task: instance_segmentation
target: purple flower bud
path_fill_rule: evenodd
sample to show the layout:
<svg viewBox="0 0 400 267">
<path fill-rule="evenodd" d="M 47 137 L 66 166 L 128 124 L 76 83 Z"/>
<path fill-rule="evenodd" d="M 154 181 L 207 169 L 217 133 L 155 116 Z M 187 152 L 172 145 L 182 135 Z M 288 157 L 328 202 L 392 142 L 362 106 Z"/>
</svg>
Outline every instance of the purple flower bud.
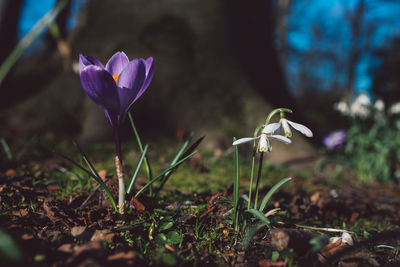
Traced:
<svg viewBox="0 0 400 267">
<path fill-rule="evenodd" d="M 346 140 L 346 132 L 343 130 L 339 130 L 331 133 L 323 139 L 323 143 L 325 147 L 331 150 L 336 149 L 343 147 L 344 144 Z"/>
</svg>

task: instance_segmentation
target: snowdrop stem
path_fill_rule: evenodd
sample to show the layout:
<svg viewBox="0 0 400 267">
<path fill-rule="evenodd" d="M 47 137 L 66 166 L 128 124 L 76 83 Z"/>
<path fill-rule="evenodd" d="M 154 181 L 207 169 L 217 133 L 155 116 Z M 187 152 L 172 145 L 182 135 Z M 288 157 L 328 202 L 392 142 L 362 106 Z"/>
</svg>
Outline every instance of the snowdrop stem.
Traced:
<svg viewBox="0 0 400 267">
<path fill-rule="evenodd" d="M 258 149 L 257 146 L 256 138 L 253 142 L 253 151 L 251 167 L 251 173 L 249 189 L 249 193 L 248 198 L 249 196 L 248 209 L 252 208 L 251 207 L 252 194 L 254 181 L 255 163 L 255 159 L 257 150 Z M 260 125 L 255 129 L 254 133 L 254 137 L 256 137 L 260 134 L 259 133 L 264 126 L 265 125 Z"/>
<path fill-rule="evenodd" d="M 285 108 L 278 108 L 271 111 L 266 120 L 265 126 L 266 125 L 268 125 L 272 117 L 279 112 L 282 118 L 282 114 L 284 114 L 284 112 L 291 113 L 293 113 L 292 110 Z"/>
<path fill-rule="evenodd" d="M 255 145 L 253 148 L 252 162 L 251 165 L 251 173 L 249 189 L 249 193 L 248 198 L 249 198 L 248 205 L 248 209 L 250 209 L 251 208 L 252 194 L 254 178 L 255 163 L 255 159 L 257 150 L 257 148 Z"/>
<path fill-rule="evenodd" d="M 262 168 L 263 158 L 264 152 L 262 152 L 260 153 L 259 164 L 257 178 L 256 183 L 256 187 L 255 200 L 254 209 L 257 209 L 258 203 L 259 186 L 260 176 L 261 178 Z"/>
</svg>

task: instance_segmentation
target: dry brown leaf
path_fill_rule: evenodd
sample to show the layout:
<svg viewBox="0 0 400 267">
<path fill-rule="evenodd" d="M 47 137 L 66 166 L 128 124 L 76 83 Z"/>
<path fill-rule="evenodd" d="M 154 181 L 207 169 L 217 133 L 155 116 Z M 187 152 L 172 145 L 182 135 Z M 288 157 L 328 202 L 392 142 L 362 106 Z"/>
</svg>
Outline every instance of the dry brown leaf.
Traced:
<svg viewBox="0 0 400 267">
<path fill-rule="evenodd" d="M 259 260 L 258 265 L 262 267 L 273 267 L 271 266 L 278 267 L 283 266 L 285 265 L 285 261 L 273 261 L 269 259 L 261 259 L 263 260 Z"/>
</svg>

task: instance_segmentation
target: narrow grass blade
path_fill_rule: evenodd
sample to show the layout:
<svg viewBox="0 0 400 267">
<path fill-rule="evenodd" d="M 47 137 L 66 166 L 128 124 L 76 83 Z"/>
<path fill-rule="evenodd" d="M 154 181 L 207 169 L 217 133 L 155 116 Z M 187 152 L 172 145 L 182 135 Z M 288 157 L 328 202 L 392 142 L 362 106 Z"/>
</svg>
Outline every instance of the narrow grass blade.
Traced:
<svg viewBox="0 0 400 267">
<path fill-rule="evenodd" d="M 234 175 L 233 200 L 233 206 L 234 210 L 233 217 L 234 229 L 238 231 L 239 225 L 238 226 L 239 217 L 239 213 L 238 206 L 239 200 L 240 174 L 239 159 L 238 150 L 237 146 L 234 146 Z M 237 140 L 233 137 L 233 141 Z"/>
<path fill-rule="evenodd" d="M 196 140 L 185 152 L 181 157 L 182 158 L 183 158 L 192 153 L 200 144 L 205 137 L 206 136 L 202 136 L 202 137 Z"/>
<path fill-rule="evenodd" d="M 140 137 L 135 126 L 131 112 L 128 112 L 128 116 L 130 121 L 131 126 L 133 130 L 141 153 L 143 153 L 144 150 L 143 147 Z M 146 155 L 145 160 L 146 169 L 147 177 L 148 181 L 152 180 L 152 172 L 151 168 L 150 163 L 147 156 Z M 152 195 L 152 187 L 150 187 L 150 195 Z"/>
<path fill-rule="evenodd" d="M 185 151 L 189 144 L 193 136 L 193 132 L 191 132 L 189 136 L 185 141 L 182 146 L 178 150 L 174 157 L 169 164 L 169 166 L 171 166 L 175 164 L 181 157 Z M 173 171 L 171 171 L 166 173 L 165 173 L 164 177 L 161 180 L 157 190 L 157 193 L 161 190 L 164 185 Z"/>
<path fill-rule="evenodd" d="M 258 171 L 256 181 L 256 191 L 255 195 L 254 208 L 257 209 L 258 205 L 259 188 L 260 180 L 262 172 L 263 160 L 264 152 L 262 152 L 260 153 L 259 162 Z"/>
<path fill-rule="evenodd" d="M 108 197 L 112 205 L 116 212 L 118 212 L 118 209 L 115 200 L 106 184 L 104 183 L 94 168 L 89 171 L 74 160 L 66 156 L 59 153 L 53 151 L 53 153 L 54 153 L 67 160 L 85 172 L 99 183 L 104 190 Z M 93 167 L 93 166 L 87 159 L 86 155 L 82 154 L 83 157 L 85 161 L 88 165 Z"/>
<path fill-rule="evenodd" d="M 69 0 L 63 0 L 58 2 L 58 4 L 54 8 L 44 15 L 41 19 L 37 21 L 33 28 L 21 39 L 17 45 L 9 55 L 0 66 L 0 84 L 1 84 L 12 67 L 17 61 L 23 53 L 31 44 L 46 26 L 48 26 L 55 18 L 64 8 L 67 4 Z"/>
<path fill-rule="evenodd" d="M 11 151 L 5 139 L 4 138 L 0 138 L 0 141 L 5 154 L 6 154 L 7 159 L 11 161 L 13 158 L 12 152 Z"/>
<path fill-rule="evenodd" d="M 292 178 L 288 177 L 286 178 L 285 178 L 280 181 L 271 188 L 265 196 L 261 203 L 260 208 L 259 206 L 259 211 L 262 212 L 265 208 L 270 198 L 280 187 L 291 179 Z"/>
<path fill-rule="evenodd" d="M 136 193 L 135 198 L 139 198 L 137 197 L 143 192 L 155 182 L 162 178 L 164 175 L 166 173 L 176 168 L 189 158 L 196 153 L 196 151 L 192 152 L 192 153 L 180 160 L 175 164 L 169 167 L 162 172 L 157 176 L 150 181 L 144 186 Z"/>
<path fill-rule="evenodd" d="M 29 141 L 25 143 L 21 149 L 16 153 L 15 158 L 16 161 L 19 161 L 30 148 L 37 143 L 38 143 L 38 138 L 37 136 L 33 136 Z"/>
<path fill-rule="evenodd" d="M 249 200 L 248 196 L 243 194 L 242 196 L 241 194 L 241 199 L 243 199 L 243 201 L 248 202 L 249 202 Z"/>
<path fill-rule="evenodd" d="M 247 250 L 254 236 L 261 228 L 265 227 L 265 224 L 263 223 L 257 223 L 252 225 L 251 225 L 247 228 L 243 237 L 239 245 L 239 249 L 242 250 Z"/>
<path fill-rule="evenodd" d="M 270 226 L 270 221 L 266 218 L 264 214 L 258 210 L 254 209 L 249 209 L 251 210 L 247 210 L 245 211 L 251 214 L 255 217 L 257 218 L 266 225 L 267 225 L 268 229 Z"/>
<path fill-rule="evenodd" d="M 138 162 L 134 172 L 132 176 L 126 192 L 129 195 L 131 193 L 136 181 L 139 171 L 140 170 L 143 163 L 148 149 L 148 145 L 146 145 L 140 158 Z"/>
</svg>

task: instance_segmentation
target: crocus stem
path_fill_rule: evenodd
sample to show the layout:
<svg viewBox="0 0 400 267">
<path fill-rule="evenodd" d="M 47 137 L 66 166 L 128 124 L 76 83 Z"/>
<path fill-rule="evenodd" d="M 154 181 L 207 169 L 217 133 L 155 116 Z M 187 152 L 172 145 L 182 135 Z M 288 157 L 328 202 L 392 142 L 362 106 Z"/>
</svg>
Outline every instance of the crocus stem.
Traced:
<svg viewBox="0 0 400 267">
<path fill-rule="evenodd" d="M 125 188 L 125 184 L 123 172 L 122 158 L 121 153 L 121 147 L 120 143 L 118 127 L 113 127 L 114 129 L 114 135 L 115 139 L 116 149 L 115 163 L 118 181 L 119 187 L 118 186 L 119 193 L 118 202 L 119 212 L 120 214 L 124 214 L 125 208 L 125 195 L 126 191 Z"/>
<path fill-rule="evenodd" d="M 130 112 L 128 112 L 128 116 L 133 130 L 141 153 L 143 153 L 143 148 L 141 140 L 134 123 L 132 116 Z M 148 160 L 148 159 L 147 155 L 145 158 L 145 162 L 147 175 L 148 181 L 151 181 L 152 179 L 152 174 L 150 164 Z M 149 193 L 151 197 L 152 195 L 152 186 L 149 186 Z"/>
<path fill-rule="evenodd" d="M 119 212 L 120 214 L 124 214 L 125 210 L 125 184 L 124 180 L 122 163 L 119 157 L 117 156 L 116 155 L 115 160 L 116 170 L 118 179 L 119 187 L 119 195 L 118 202 Z"/>
<path fill-rule="evenodd" d="M 261 152 L 260 155 L 259 161 L 259 165 L 257 177 L 256 184 L 256 189 L 255 200 L 254 209 L 257 209 L 258 201 L 259 187 L 259 183 L 261 175 L 262 169 L 262 165 L 264 152 Z"/>
</svg>

